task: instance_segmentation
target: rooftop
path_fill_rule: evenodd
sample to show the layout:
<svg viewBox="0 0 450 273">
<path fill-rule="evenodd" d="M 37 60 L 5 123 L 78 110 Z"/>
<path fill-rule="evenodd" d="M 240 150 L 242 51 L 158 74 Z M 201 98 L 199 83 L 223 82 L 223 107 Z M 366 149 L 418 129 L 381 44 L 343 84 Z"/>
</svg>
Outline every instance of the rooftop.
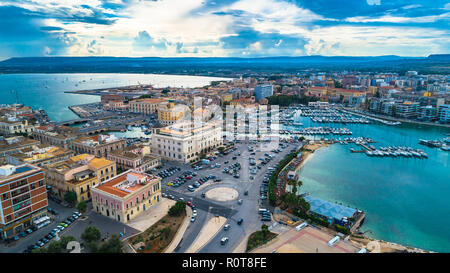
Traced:
<svg viewBox="0 0 450 273">
<path fill-rule="evenodd" d="M 35 171 L 41 170 L 41 169 L 33 165 L 29 164 L 25 164 L 17 166 L 16 166 L 8 164 L 6 165 L 0 166 L 0 183 L 5 182 L 3 181 L 9 180 L 16 177 L 20 177 L 26 175 Z"/>
<path fill-rule="evenodd" d="M 93 188 L 122 198 L 128 195 L 139 191 L 146 185 L 159 179 L 158 177 L 151 175 L 134 171 L 135 170 L 130 170 L 103 182 Z"/>
<path fill-rule="evenodd" d="M 310 205 L 310 211 L 311 211 L 317 214 L 325 216 L 329 218 L 332 218 L 340 220 L 344 217 L 350 218 L 355 214 L 356 210 L 351 208 L 346 207 L 341 205 L 326 201 L 308 195 L 304 198 Z"/>
</svg>

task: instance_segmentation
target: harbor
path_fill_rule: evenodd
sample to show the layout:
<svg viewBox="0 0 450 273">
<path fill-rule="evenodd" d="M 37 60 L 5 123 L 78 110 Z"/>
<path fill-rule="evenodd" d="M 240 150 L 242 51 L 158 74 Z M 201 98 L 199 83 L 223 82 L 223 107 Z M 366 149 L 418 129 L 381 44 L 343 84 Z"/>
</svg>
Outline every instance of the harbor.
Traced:
<svg viewBox="0 0 450 273">
<path fill-rule="evenodd" d="M 434 148 L 438 148 L 443 151 L 450 151 L 450 137 L 446 137 L 448 138 L 433 140 L 429 140 L 419 139 L 419 144 Z"/>
</svg>

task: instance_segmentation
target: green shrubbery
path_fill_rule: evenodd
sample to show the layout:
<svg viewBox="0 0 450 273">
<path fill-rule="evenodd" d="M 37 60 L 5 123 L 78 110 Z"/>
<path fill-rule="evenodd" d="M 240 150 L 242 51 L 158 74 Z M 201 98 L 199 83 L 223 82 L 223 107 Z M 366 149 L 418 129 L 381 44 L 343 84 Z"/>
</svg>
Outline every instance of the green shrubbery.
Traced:
<svg viewBox="0 0 450 273">
<path fill-rule="evenodd" d="M 168 214 L 171 216 L 179 216 L 186 212 L 185 211 L 186 203 L 182 201 L 177 201 L 175 205 L 174 205 L 169 209 Z"/>
</svg>

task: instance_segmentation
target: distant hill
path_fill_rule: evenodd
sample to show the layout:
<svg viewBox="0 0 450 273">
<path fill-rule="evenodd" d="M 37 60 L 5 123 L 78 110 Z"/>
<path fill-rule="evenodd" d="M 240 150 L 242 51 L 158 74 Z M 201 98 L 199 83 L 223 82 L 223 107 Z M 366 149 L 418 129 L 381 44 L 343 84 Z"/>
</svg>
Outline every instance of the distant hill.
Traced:
<svg viewBox="0 0 450 273">
<path fill-rule="evenodd" d="M 282 57 L 242 58 L 229 57 L 195 58 L 169 58 L 147 57 L 138 58 L 120 57 L 36 57 L 12 58 L 0 62 L 0 73 L 152 73 L 212 75 L 228 75 L 238 72 L 295 72 L 307 70 L 333 71 L 344 70 L 377 71 L 392 71 L 401 72 L 409 70 L 414 70 L 424 73 L 449 73 L 450 67 L 450 54 L 437 54 L 426 57 L 402 57 L 393 55 L 368 57 L 338 56 L 320 56 Z"/>
</svg>

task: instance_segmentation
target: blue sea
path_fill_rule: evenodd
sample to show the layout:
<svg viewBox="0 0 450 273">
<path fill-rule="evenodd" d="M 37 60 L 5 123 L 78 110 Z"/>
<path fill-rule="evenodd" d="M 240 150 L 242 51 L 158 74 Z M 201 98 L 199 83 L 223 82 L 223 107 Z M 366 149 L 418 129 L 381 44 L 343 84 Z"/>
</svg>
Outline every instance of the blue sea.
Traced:
<svg viewBox="0 0 450 273">
<path fill-rule="evenodd" d="M 360 151 L 361 146 L 336 144 L 317 150 L 299 171 L 299 175 L 304 185 L 299 192 L 308 192 L 313 196 L 366 211 L 366 219 L 361 230 L 366 231 L 366 235 L 379 239 L 439 252 L 450 252 L 450 153 L 435 148 L 431 148 L 418 144 L 418 139 L 438 139 L 446 137 L 450 132 L 449 128 L 436 127 L 421 125 L 404 124 L 397 126 L 389 126 L 377 123 L 367 125 L 357 124 L 331 124 L 313 123 L 308 117 L 297 117 L 297 121 L 304 123 L 304 127 L 322 126 L 333 127 L 346 127 L 353 131 L 353 136 L 372 137 L 377 143 L 370 144 L 376 147 L 385 146 L 407 146 L 424 150 L 428 155 L 428 159 L 377 157 L 370 157 L 362 153 L 350 153 L 350 147 Z M 339 136 L 343 139 L 348 136 Z"/>
<path fill-rule="evenodd" d="M 231 80 L 223 78 L 195 76 L 173 75 L 139 74 L 0 74 L 0 104 L 5 103 L 14 103 L 18 102 L 37 109 L 44 109 L 52 120 L 57 121 L 70 120 L 78 117 L 67 106 L 96 102 L 100 102 L 100 96 L 63 93 L 66 91 L 72 91 L 104 88 L 143 84 L 150 84 L 156 87 L 201 87 L 207 85 L 212 81 L 221 80 Z"/>
</svg>

